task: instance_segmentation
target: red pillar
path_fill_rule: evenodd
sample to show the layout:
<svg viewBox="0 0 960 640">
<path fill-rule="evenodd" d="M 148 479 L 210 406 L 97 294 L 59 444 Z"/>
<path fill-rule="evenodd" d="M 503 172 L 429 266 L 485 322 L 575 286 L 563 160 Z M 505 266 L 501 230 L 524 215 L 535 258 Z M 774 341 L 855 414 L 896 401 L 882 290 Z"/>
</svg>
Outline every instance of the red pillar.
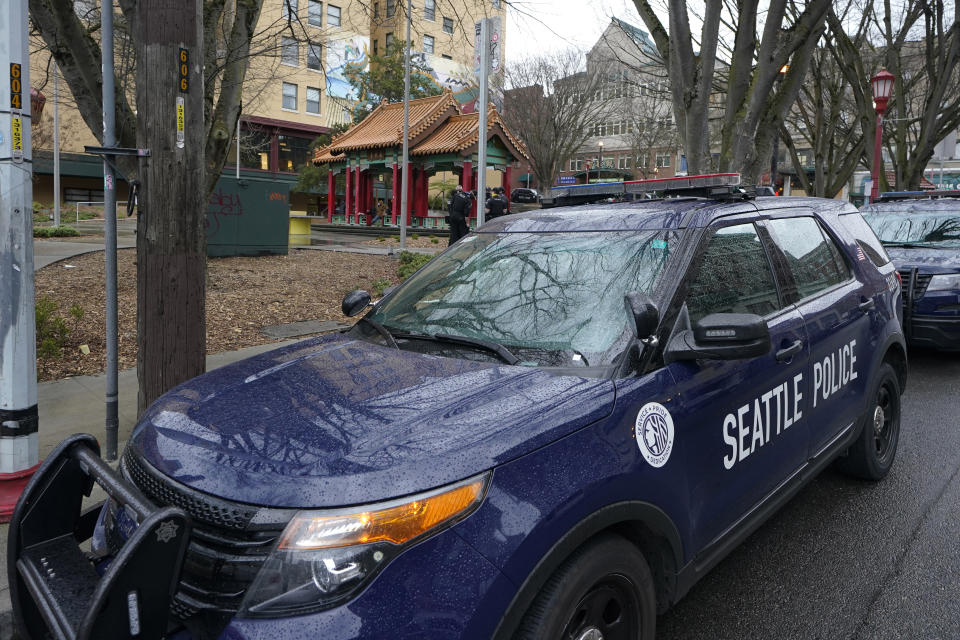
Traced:
<svg viewBox="0 0 960 640">
<path fill-rule="evenodd" d="M 344 210 L 345 218 L 345 222 L 349 224 L 353 211 L 353 182 L 352 177 L 353 171 L 349 164 L 346 168 L 345 181 L 345 206 Z"/>
<path fill-rule="evenodd" d="M 413 209 L 415 190 L 415 185 L 417 184 L 419 168 L 410 165 L 410 184 L 407 190 L 407 218 L 406 222 L 408 226 L 413 222 L 414 208 Z"/>
<path fill-rule="evenodd" d="M 419 216 L 425 217 L 427 214 L 427 186 L 428 182 L 426 173 L 426 169 L 421 169 L 418 173 L 418 179 L 416 183 L 416 189 L 415 208 Z"/>
<path fill-rule="evenodd" d="M 329 167 L 328 175 L 328 209 L 327 211 L 329 220 L 332 224 L 334 213 L 336 193 L 335 192 L 335 176 L 332 167 Z"/>
<path fill-rule="evenodd" d="M 478 192 L 476 199 L 471 203 L 471 209 L 470 218 L 476 218 L 477 212 L 477 204 L 485 198 L 485 194 L 479 194 Z M 472 178 L 471 183 L 474 189 L 478 184 L 477 168 L 472 171 Z"/>
<path fill-rule="evenodd" d="M 397 163 L 394 163 L 392 169 L 392 190 L 393 194 L 391 212 L 391 224 L 396 226 L 399 210 L 399 203 L 401 191 L 400 188 L 399 167 Z"/>
</svg>

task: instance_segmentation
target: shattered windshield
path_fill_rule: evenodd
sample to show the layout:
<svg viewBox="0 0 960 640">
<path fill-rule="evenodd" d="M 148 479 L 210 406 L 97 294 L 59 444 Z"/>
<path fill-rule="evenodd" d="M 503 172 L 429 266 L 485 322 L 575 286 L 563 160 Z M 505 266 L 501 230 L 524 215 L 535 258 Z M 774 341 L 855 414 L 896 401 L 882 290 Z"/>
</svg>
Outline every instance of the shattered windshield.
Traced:
<svg viewBox="0 0 960 640">
<path fill-rule="evenodd" d="M 369 316 L 392 332 L 467 337 L 498 343 L 517 355 L 522 365 L 555 366 L 564 360 L 572 366 L 609 364 L 625 346 L 630 333 L 624 295 L 632 291 L 652 293 L 677 237 L 674 231 L 657 231 L 476 234 L 469 236 L 430 262 Z M 558 363 L 556 353 L 565 354 Z"/>
<path fill-rule="evenodd" d="M 960 249 L 960 201 L 944 201 L 936 203 L 937 207 L 933 210 L 928 202 L 924 209 L 912 208 L 863 210 L 863 216 L 885 246 L 919 246 L 937 248 Z"/>
</svg>

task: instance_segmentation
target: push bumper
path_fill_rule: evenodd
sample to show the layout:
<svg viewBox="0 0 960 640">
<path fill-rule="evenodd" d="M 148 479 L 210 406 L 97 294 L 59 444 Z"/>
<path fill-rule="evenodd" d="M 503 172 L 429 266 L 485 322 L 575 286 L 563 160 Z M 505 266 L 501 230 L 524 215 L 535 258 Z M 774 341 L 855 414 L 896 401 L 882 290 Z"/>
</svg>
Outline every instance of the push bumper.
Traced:
<svg viewBox="0 0 960 640">
<path fill-rule="evenodd" d="M 28 484 L 13 513 L 8 538 L 8 576 L 15 623 L 26 640 L 51 637 L 61 640 L 117 640 L 133 637 L 145 640 L 159 640 L 165 636 L 170 601 L 177 584 L 190 531 L 190 521 L 181 509 L 170 507 L 159 509 L 123 480 L 99 457 L 99 445 L 91 435 L 75 435 L 63 441 L 46 460 Z M 95 481 L 140 525 L 121 550 L 107 565 L 81 550 L 79 545 L 92 537 L 101 504 L 81 512 L 82 497 L 89 496 Z"/>
</svg>

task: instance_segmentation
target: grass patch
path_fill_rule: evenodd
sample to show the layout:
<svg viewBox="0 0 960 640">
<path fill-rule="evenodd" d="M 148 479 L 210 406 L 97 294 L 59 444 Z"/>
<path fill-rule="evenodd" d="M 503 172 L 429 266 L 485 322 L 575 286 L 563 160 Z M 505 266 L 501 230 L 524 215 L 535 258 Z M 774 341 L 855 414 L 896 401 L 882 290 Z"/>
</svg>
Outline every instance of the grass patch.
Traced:
<svg viewBox="0 0 960 640">
<path fill-rule="evenodd" d="M 37 238 L 64 237 L 68 237 L 79 236 L 80 234 L 76 229 L 68 225 L 62 225 L 57 227 L 34 227 L 33 232 L 33 236 Z"/>
<path fill-rule="evenodd" d="M 406 251 L 400 253 L 400 266 L 397 271 L 397 275 L 403 280 L 407 278 L 429 261 L 433 256 L 427 254 L 423 254 Z"/>
</svg>

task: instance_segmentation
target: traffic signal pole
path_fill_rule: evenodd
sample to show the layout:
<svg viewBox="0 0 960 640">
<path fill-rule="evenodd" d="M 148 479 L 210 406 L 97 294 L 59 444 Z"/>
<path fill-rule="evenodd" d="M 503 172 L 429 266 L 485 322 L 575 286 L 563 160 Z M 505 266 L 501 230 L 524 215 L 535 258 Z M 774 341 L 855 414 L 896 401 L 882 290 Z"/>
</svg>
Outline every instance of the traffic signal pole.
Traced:
<svg viewBox="0 0 960 640">
<path fill-rule="evenodd" d="M 0 70 L 8 76 L 0 85 L 0 522 L 8 521 L 18 498 L 29 478 L 38 467 L 38 426 L 35 327 L 34 264 L 32 230 L 32 165 L 28 33 L 28 0 L 7 0 L 0 4 L 0 27 L 4 32 L 0 42 Z"/>
</svg>

